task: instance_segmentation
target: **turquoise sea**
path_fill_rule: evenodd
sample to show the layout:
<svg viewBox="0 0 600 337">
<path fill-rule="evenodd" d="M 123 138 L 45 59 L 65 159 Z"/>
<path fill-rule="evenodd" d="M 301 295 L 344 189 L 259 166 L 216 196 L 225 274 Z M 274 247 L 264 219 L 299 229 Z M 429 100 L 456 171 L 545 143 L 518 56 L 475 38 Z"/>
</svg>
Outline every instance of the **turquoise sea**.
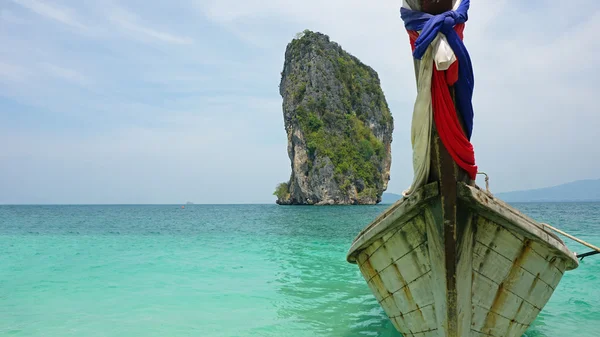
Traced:
<svg viewBox="0 0 600 337">
<path fill-rule="evenodd" d="M 103 206 L 0 206 L 0 336 L 66 336 L 107 337 L 126 336 L 163 337 L 182 336 L 227 337 L 267 336 L 312 337 L 400 336 L 386 318 L 355 266 L 345 262 L 345 255 L 353 238 L 364 226 L 388 206 L 285 207 L 274 205 L 187 205 L 183 210 L 180 205 Z M 542 313 L 525 334 L 529 337 L 600 337 L 600 255 L 585 258 L 577 270 L 567 273 Z M 546 221 L 600 246 L 600 203 L 549 203 L 545 204 L 514 204 L 517 208 L 541 221 Z M 569 247 L 579 253 L 589 249 L 568 240 Z"/>
</svg>

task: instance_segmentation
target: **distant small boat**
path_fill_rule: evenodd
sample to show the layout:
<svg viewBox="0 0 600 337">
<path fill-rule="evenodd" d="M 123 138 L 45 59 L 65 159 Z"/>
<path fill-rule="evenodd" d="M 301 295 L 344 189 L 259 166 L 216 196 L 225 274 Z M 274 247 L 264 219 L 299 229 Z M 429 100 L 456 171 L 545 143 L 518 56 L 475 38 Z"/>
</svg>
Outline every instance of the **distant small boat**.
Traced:
<svg viewBox="0 0 600 337">
<path fill-rule="evenodd" d="M 413 143 L 415 180 L 403 198 L 396 202 L 359 233 L 352 243 L 347 256 L 347 262 L 357 264 L 367 284 L 397 330 L 405 336 L 442 337 L 520 337 L 543 309 L 566 271 L 577 268 L 579 264 L 575 254 L 566 247 L 563 241 L 545 227 L 492 195 L 487 188 L 483 190 L 475 184 L 476 165 L 470 140 L 469 116 L 462 114 L 467 110 L 464 99 L 459 103 L 457 98 L 465 93 L 460 76 L 469 76 L 468 65 L 460 62 L 465 53 L 446 53 L 449 66 L 442 71 L 444 60 L 436 59 L 442 50 L 431 50 L 442 43 L 436 30 L 429 47 L 416 38 L 432 31 L 422 31 L 424 23 L 433 18 L 442 26 L 454 20 L 453 31 L 445 30 L 448 45 L 458 47 L 453 32 L 461 33 L 469 1 L 433 0 L 405 0 L 402 15 L 416 53 L 422 48 L 423 56 L 415 61 L 419 92 L 413 115 Z M 460 70 L 453 74 L 452 64 L 458 61 Z M 423 15 L 423 11 L 443 16 Z M 455 12 L 446 12 L 454 6 Z"/>
</svg>

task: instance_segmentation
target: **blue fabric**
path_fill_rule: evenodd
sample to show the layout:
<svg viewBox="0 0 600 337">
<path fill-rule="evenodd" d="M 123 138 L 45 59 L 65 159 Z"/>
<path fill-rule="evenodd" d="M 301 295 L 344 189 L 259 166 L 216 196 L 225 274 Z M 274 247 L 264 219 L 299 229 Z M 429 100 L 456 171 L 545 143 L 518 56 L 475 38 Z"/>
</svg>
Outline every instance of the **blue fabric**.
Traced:
<svg viewBox="0 0 600 337">
<path fill-rule="evenodd" d="M 472 64 L 467 50 L 464 44 L 454 29 L 454 25 L 466 22 L 468 19 L 468 10 L 470 6 L 470 0 L 462 0 L 457 10 L 448 11 L 438 15 L 434 15 L 417 11 L 407 9 L 402 7 L 400 11 L 406 30 L 422 31 L 415 42 L 415 49 L 412 56 L 420 60 L 430 44 L 435 38 L 439 32 L 445 35 L 448 43 L 457 57 L 459 64 L 459 74 L 457 82 L 455 84 L 455 98 L 458 109 L 462 116 L 466 127 L 467 137 L 470 141 L 473 127 L 473 113 L 472 99 L 474 84 L 474 80 Z"/>
</svg>

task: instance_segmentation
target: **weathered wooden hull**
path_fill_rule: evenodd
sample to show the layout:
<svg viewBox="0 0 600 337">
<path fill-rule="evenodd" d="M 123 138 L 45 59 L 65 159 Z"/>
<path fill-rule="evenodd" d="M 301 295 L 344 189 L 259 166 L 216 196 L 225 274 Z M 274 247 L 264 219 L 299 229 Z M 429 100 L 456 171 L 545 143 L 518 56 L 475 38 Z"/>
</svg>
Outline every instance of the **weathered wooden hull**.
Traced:
<svg viewBox="0 0 600 337">
<path fill-rule="evenodd" d="M 445 238 L 449 224 L 443 220 L 443 200 L 438 183 L 434 182 L 423 187 L 407 198 L 400 200 L 364 229 L 356 238 L 348 254 L 347 261 L 357 264 L 369 287 L 398 331 L 405 336 L 446 337 L 484 336 L 507 337 L 520 337 L 546 304 L 565 272 L 578 267 L 578 261 L 559 238 L 543 229 L 541 225 L 485 192 L 464 183 L 457 183 L 455 238 Z"/>
</svg>

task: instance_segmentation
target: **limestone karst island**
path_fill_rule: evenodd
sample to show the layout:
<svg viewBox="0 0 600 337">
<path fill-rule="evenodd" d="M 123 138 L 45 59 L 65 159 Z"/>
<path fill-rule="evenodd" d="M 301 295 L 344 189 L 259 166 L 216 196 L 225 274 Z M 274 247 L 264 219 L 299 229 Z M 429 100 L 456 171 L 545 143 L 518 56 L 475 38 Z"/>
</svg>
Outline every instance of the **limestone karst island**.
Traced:
<svg viewBox="0 0 600 337">
<path fill-rule="evenodd" d="M 283 70 L 281 74 L 280 93 L 283 99 L 283 115 L 288 144 L 288 154 L 291 161 L 291 175 L 289 181 L 280 183 L 276 188 L 277 203 L 281 205 L 331 205 L 374 204 L 379 203 L 390 178 L 393 119 L 382 90 L 377 72 L 343 49 L 326 35 L 305 30 L 287 45 Z"/>
</svg>

